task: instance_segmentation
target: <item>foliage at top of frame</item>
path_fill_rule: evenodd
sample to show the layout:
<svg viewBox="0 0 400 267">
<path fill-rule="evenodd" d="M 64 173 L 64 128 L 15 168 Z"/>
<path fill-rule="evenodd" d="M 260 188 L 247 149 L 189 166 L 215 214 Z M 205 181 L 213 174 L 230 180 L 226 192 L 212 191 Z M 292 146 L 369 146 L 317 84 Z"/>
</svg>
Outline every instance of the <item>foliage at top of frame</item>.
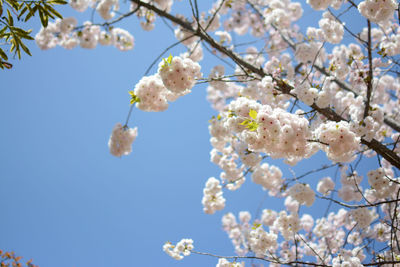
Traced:
<svg viewBox="0 0 400 267">
<path fill-rule="evenodd" d="M 47 27 L 49 18 L 54 19 L 57 17 L 62 19 L 62 15 L 59 12 L 55 10 L 54 6 L 67 4 L 67 2 L 63 0 L 24 0 L 20 1 L 16 0 L 0 0 L 0 69 L 8 68 L 9 70 L 13 65 L 7 62 L 9 56 L 7 54 L 3 47 L 7 47 L 9 53 L 12 53 L 20 59 L 21 59 L 21 50 L 31 56 L 30 51 L 24 43 L 24 39 L 29 40 L 35 39 L 31 35 L 32 30 L 25 30 L 15 25 L 16 21 L 26 22 L 38 13 L 42 26 Z"/>
</svg>

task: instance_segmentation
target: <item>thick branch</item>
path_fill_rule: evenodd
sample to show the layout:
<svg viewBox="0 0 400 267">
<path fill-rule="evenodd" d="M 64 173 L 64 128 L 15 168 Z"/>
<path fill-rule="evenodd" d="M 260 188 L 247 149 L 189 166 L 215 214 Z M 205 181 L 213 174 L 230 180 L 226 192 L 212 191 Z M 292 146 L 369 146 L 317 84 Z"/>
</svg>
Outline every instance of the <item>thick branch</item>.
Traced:
<svg viewBox="0 0 400 267">
<path fill-rule="evenodd" d="M 398 122 L 387 116 L 385 116 L 384 119 L 385 124 L 386 124 L 398 132 L 400 132 L 400 124 Z"/>
</svg>

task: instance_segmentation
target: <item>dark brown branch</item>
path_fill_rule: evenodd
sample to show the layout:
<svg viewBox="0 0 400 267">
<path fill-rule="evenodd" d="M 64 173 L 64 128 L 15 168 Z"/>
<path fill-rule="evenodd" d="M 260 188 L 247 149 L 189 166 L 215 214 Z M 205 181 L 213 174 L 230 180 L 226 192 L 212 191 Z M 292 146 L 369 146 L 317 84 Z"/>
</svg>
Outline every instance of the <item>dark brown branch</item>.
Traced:
<svg viewBox="0 0 400 267">
<path fill-rule="evenodd" d="M 398 132 L 400 132 L 400 124 L 398 122 L 387 116 L 385 116 L 384 119 L 385 124 L 386 124 Z"/>
<path fill-rule="evenodd" d="M 367 97 L 364 112 L 364 118 L 368 116 L 369 109 L 370 107 L 370 103 L 372 91 L 373 74 L 372 50 L 371 31 L 371 24 L 369 19 L 367 20 L 368 28 L 368 60 L 369 66 L 368 75 L 366 79 L 367 87 Z"/>
</svg>

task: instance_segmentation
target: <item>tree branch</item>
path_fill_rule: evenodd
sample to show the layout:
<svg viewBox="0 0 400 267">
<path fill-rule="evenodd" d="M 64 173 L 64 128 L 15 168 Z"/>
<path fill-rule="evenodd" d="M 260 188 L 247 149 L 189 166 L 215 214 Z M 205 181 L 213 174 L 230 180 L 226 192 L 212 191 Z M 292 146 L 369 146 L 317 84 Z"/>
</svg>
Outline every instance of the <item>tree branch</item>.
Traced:
<svg viewBox="0 0 400 267">
<path fill-rule="evenodd" d="M 371 31 L 371 24 L 369 19 L 367 19 L 368 29 L 368 58 L 369 66 L 368 75 L 366 79 L 367 87 L 367 97 L 364 112 L 364 118 L 368 116 L 370 105 L 371 96 L 372 92 L 373 73 L 372 69 L 373 69 L 372 63 L 373 65 L 372 58 L 372 50 Z"/>
</svg>

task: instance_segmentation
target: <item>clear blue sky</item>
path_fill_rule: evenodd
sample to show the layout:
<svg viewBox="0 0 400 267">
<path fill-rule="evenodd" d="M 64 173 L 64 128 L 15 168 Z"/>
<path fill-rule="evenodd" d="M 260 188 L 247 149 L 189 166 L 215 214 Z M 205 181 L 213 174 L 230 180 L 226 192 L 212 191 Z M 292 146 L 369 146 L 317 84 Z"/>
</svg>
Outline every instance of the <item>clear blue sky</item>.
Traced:
<svg viewBox="0 0 400 267">
<path fill-rule="evenodd" d="M 234 255 L 231 242 L 221 227 L 221 218 L 224 213 L 245 210 L 255 213 L 265 194 L 261 188 L 248 180 L 239 191 L 225 193 L 227 205 L 224 211 L 209 216 L 202 212 L 201 198 L 205 181 L 211 176 L 219 177 L 220 170 L 209 161 L 209 145 L 208 121 L 215 113 L 206 101 L 205 85 L 196 86 L 192 93 L 171 104 L 167 112 L 149 113 L 134 109 L 129 125 L 139 127 L 139 135 L 133 145 L 133 153 L 126 157 L 116 158 L 109 154 L 107 143 L 113 127 L 118 122 L 124 122 L 129 109 L 129 90 L 131 90 L 157 55 L 175 41 L 168 29 L 158 19 L 155 31 L 143 33 L 134 17 L 119 25 L 131 32 L 136 39 L 134 51 L 122 52 L 112 47 L 99 47 L 94 50 L 73 49 L 69 51 L 58 47 L 48 51 L 40 51 L 33 42 L 28 44 L 34 57 L 24 56 L 21 61 L 13 61 L 14 69 L 0 72 L 0 120 L 2 127 L 0 134 L 0 249 L 13 251 L 41 267 L 180 266 L 214 266 L 218 260 L 210 257 L 193 255 L 179 262 L 172 259 L 161 250 L 166 241 L 176 242 L 183 238 L 193 238 L 195 250 L 224 255 Z M 204 75 L 219 61 L 212 59 L 202 63 Z M 294 168 L 300 175 L 309 166 L 318 166 L 314 158 L 304 167 L 298 166 Z M 261 207 L 275 209 L 281 205 L 268 198 Z M 65 16 L 77 14 L 68 8 L 62 8 Z M 171 52 L 175 55 L 185 50 L 181 46 Z M 31 22 L 35 34 L 39 29 L 38 23 Z M 87 13 L 79 19 L 80 24 L 91 15 Z M 289 171 L 284 171 L 285 176 L 293 176 Z"/>
</svg>

